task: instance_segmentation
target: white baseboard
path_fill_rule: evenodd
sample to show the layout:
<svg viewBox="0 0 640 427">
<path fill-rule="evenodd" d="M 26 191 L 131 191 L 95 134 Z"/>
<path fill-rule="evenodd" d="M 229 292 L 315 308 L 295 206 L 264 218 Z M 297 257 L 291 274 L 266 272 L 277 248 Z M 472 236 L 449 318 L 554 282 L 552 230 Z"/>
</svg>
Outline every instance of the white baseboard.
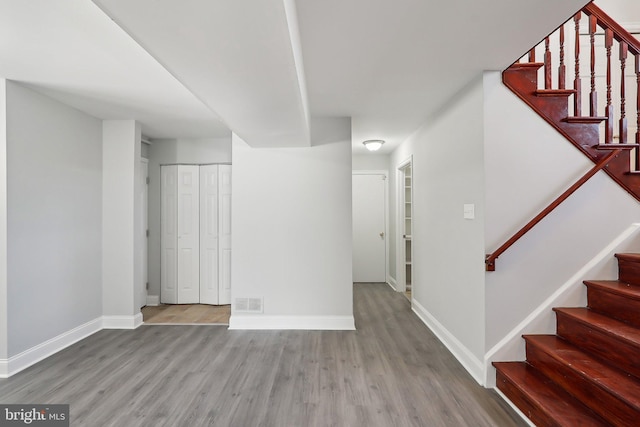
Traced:
<svg viewBox="0 0 640 427">
<path fill-rule="evenodd" d="M 148 306 L 159 306 L 160 304 L 160 296 L 158 295 L 147 295 L 146 304 Z"/>
<path fill-rule="evenodd" d="M 525 345 L 522 335 L 530 333 L 543 334 L 555 334 L 556 328 L 555 314 L 551 308 L 558 306 L 582 306 L 586 304 L 586 289 L 582 282 L 587 278 L 596 276 L 600 279 L 608 279 L 602 275 L 601 271 L 606 270 L 604 266 L 609 263 L 615 264 L 614 254 L 618 252 L 635 251 L 636 247 L 628 247 L 634 244 L 630 239 L 640 232 L 640 223 L 633 223 L 581 268 L 570 278 L 486 353 L 484 359 L 484 386 L 490 388 L 495 387 L 495 369 L 492 365 L 492 361 L 517 360 L 525 360 Z M 609 277 L 610 280 L 616 277 Z"/>
<path fill-rule="evenodd" d="M 137 314 L 132 316 L 123 315 L 117 316 L 103 316 L 102 321 L 102 325 L 103 329 L 135 329 L 140 326 L 143 322 L 143 317 L 141 312 Z"/>
<path fill-rule="evenodd" d="M 355 322 L 353 316 L 284 316 L 236 315 L 232 314 L 229 321 L 229 329 L 244 330 L 355 330 Z"/>
<path fill-rule="evenodd" d="M 484 371 L 482 361 L 479 359 L 424 308 L 420 303 L 413 299 L 412 302 L 412 309 L 416 314 L 449 350 L 480 385 L 483 385 L 483 377 Z"/>
<path fill-rule="evenodd" d="M 397 283 L 395 279 L 393 277 L 389 276 L 387 278 L 387 283 L 394 291 L 398 291 Z"/>
<path fill-rule="evenodd" d="M 102 318 L 100 317 L 59 335 L 7 359 L 0 359 L 0 378 L 7 378 L 58 352 L 83 339 L 101 330 L 102 328 Z"/>
</svg>

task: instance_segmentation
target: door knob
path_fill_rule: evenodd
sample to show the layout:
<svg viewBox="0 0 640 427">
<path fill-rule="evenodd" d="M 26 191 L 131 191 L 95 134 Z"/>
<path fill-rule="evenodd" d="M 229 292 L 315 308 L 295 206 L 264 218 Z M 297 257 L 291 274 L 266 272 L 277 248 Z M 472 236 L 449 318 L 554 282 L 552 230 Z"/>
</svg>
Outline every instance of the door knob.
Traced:
<svg viewBox="0 0 640 427">
<path fill-rule="evenodd" d="M 384 239 L 384 234 L 386 233 L 382 232 L 380 233 L 379 234 L 382 239 Z"/>
</svg>

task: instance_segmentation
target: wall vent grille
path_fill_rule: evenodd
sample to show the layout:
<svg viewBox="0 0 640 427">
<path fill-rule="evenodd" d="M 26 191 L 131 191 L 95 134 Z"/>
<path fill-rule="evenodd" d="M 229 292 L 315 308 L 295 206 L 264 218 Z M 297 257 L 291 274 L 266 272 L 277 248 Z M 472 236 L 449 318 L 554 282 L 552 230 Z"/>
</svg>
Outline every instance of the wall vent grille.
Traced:
<svg viewBox="0 0 640 427">
<path fill-rule="evenodd" d="M 263 298 L 235 298 L 234 305 L 234 312 L 260 313 L 263 313 Z"/>
</svg>

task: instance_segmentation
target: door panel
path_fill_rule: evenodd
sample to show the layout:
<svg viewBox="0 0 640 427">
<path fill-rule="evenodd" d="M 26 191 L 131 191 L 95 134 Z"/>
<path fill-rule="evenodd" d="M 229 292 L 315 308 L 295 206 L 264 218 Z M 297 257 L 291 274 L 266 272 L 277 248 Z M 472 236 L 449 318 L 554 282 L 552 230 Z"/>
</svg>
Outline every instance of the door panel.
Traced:
<svg viewBox="0 0 640 427">
<path fill-rule="evenodd" d="M 218 180 L 218 165 L 207 165 L 200 167 L 200 181 L 201 185 L 200 192 L 201 201 L 200 206 L 200 302 L 206 304 L 219 304 L 218 299 Z"/>
<path fill-rule="evenodd" d="M 178 166 L 161 166 L 161 280 L 161 303 L 174 304 L 178 302 L 177 289 L 177 221 L 177 176 Z"/>
<path fill-rule="evenodd" d="M 198 303 L 200 299 L 199 271 L 199 166 L 181 165 L 178 168 L 178 227 L 177 231 L 178 237 L 178 304 Z"/>
<path fill-rule="evenodd" d="M 384 175 L 378 174 L 354 174 L 352 178 L 353 193 L 353 282 L 386 282 L 386 277 L 385 212 L 385 182 Z"/>
<path fill-rule="evenodd" d="M 140 188 L 140 195 L 139 195 L 141 204 L 140 225 L 140 230 L 142 242 L 141 265 L 141 276 L 139 279 L 139 302 L 141 307 L 146 305 L 148 291 L 147 293 L 148 273 L 148 238 L 147 234 L 148 226 L 148 186 L 147 182 L 148 172 L 148 162 L 145 160 L 141 161 Z"/>
<path fill-rule="evenodd" d="M 219 183 L 219 208 L 218 212 L 219 218 L 219 259 L 218 263 L 219 267 L 219 304 L 231 304 L 231 191 L 232 187 L 231 176 L 232 170 L 230 165 L 219 165 L 219 173 L 218 177 Z"/>
</svg>

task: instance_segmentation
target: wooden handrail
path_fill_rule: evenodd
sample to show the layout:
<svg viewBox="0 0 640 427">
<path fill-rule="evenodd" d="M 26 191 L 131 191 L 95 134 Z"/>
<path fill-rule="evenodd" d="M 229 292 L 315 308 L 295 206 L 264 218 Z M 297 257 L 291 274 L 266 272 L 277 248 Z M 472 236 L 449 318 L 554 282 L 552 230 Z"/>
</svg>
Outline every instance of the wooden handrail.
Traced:
<svg viewBox="0 0 640 427">
<path fill-rule="evenodd" d="M 629 51 L 635 54 L 640 54 L 640 41 L 637 39 L 612 18 L 592 2 L 591 2 L 582 9 L 588 15 L 596 17 L 598 23 L 602 28 L 611 30 L 615 39 L 619 42 L 624 42 L 629 46 Z"/>
<path fill-rule="evenodd" d="M 605 167 L 610 161 L 620 153 L 624 149 L 616 149 L 611 151 L 608 155 L 604 157 L 591 169 L 563 193 L 537 215 L 496 250 L 492 253 L 487 255 L 485 261 L 486 267 L 486 271 L 495 271 L 495 265 L 496 259 L 518 240 L 538 223 L 586 182 L 599 171 Z"/>
<path fill-rule="evenodd" d="M 516 66 L 511 67 L 502 74 L 504 83 L 596 164 L 588 172 L 491 254 L 485 256 L 486 271 L 494 271 L 496 259 L 599 171 L 603 170 L 640 202 L 640 41 L 592 2 L 529 51 L 529 67 L 523 67 L 524 58 L 520 58 Z M 573 91 L 566 91 L 565 43 L 565 26 L 573 20 L 574 65 Z M 545 103 L 540 97 L 554 97 L 567 96 L 567 92 L 573 92 L 573 117 L 563 102 Z M 558 41 L 558 60 L 557 79 L 552 74 L 552 60 L 555 54 L 551 51 L 550 40 Z M 535 63 L 536 48 L 544 51 L 544 63 Z M 628 127 L 631 119 L 635 128 L 635 138 L 628 136 Z M 605 67 L 601 76 L 596 73 L 596 61 Z M 585 35 L 580 33 L 581 21 L 588 31 Z M 596 42 L 596 37 L 603 37 L 602 44 Z M 584 107 L 588 107 L 588 112 L 583 116 Z M 602 137 L 598 134 L 600 128 L 604 131 Z M 542 75 L 537 71 L 543 65 Z M 544 79 L 544 85 L 539 83 L 540 78 Z M 635 114 L 635 120 L 628 116 Z M 587 83 L 583 88 L 582 79 Z M 632 75 L 627 74 L 626 70 L 631 71 Z M 633 75 L 635 82 L 630 82 Z"/>
</svg>

